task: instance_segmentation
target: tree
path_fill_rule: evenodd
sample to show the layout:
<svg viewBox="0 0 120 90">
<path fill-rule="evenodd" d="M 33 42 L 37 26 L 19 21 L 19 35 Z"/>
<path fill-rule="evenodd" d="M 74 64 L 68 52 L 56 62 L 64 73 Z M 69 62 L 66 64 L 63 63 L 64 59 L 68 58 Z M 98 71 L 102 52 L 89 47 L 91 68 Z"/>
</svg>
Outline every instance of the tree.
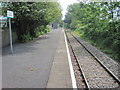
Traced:
<svg viewBox="0 0 120 90">
<path fill-rule="evenodd" d="M 18 28 L 17 31 L 18 38 L 20 41 L 24 41 L 25 37 L 29 37 L 27 38 L 32 39 L 35 37 L 36 37 L 36 32 L 39 32 L 35 30 L 37 29 L 35 28 L 39 27 L 43 28 L 38 30 L 41 31 L 45 31 L 48 24 L 50 24 L 57 20 L 61 19 L 61 9 L 59 3 L 55 2 L 10 2 L 8 3 L 4 3 L 3 12 L 6 12 L 8 10 L 14 11 L 14 15 L 15 17 L 12 22 L 15 22 L 11 24 L 13 25 L 12 26 L 16 28 Z"/>
<path fill-rule="evenodd" d="M 85 3 L 79 2 L 81 3 L 76 3 L 69 6 L 68 8 L 68 12 L 64 21 L 71 21 L 69 22 L 64 22 L 66 23 L 66 27 L 70 29 L 74 30 L 80 33 L 81 36 L 82 34 L 82 37 L 86 38 L 92 41 L 94 45 L 96 45 L 103 49 L 106 52 L 111 54 L 115 59 L 119 60 L 120 58 L 120 39 L 120 27 L 119 22 L 120 24 L 120 19 L 118 19 L 117 14 L 116 16 L 117 11 L 120 7 L 120 2 L 104 2 L 96 3 L 98 2 Z"/>
</svg>

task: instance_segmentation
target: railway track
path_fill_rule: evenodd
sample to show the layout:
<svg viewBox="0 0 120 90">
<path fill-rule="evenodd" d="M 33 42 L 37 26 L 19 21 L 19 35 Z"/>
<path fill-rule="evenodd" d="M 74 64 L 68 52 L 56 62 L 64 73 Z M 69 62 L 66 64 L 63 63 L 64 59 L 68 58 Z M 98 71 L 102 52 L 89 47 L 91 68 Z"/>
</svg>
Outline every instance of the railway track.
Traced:
<svg viewBox="0 0 120 90">
<path fill-rule="evenodd" d="M 79 69 L 78 69 L 80 73 L 79 75 L 81 76 L 83 80 L 81 81 L 85 83 L 84 88 L 89 88 L 87 89 L 96 88 L 117 88 L 115 89 L 119 88 L 120 84 L 120 80 L 104 65 L 103 65 L 97 57 L 94 57 L 96 56 L 92 54 L 88 49 L 84 47 L 84 45 L 80 43 L 81 42 L 76 39 L 78 38 L 75 38 L 75 36 L 69 32 L 66 32 L 66 35 L 68 40 L 69 46 L 72 52 L 74 57 Z M 76 77 L 77 79 L 77 74 Z"/>
</svg>

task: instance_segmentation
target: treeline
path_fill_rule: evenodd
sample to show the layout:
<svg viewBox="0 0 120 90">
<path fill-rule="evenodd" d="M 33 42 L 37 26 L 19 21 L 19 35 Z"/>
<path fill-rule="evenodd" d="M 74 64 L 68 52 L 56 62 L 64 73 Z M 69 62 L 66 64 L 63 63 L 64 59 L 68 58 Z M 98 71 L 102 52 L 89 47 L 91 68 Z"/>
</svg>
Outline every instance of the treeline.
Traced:
<svg viewBox="0 0 120 90">
<path fill-rule="evenodd" d="M 21 42 L 26 42 L 33 39 L 34 38 L 49 31 L 49 29 L 48 25 L 49 25 L 55 22 L 56 21 L 58 21 L 58 23 L 61 19 L 61 15 L 62 17 L 61 11 L 62 11 L 60 6 L 59 3 L 55 2 L 8 2 L 10 3 L 5 2 L 7 3 L 2 3 L 2 5 L 3 15 L 6 16 L 7 9 L 8 10 L 10 10 L 14 12 L 14 18 L 12 20 L 12 26 L 13 28 L 17 28 L 17 32 L 16 30 L 18 36 L 18 40 Z"/>
<path fill-rule="evenodd" d="M 68 7 L 68 12 L 64 21 L 65 23 L 65 27 L 70 29 L 77 33 L 79 33 L 79 35 L 85 39 L 89 40 L 94 45 L 100 48 L 109 55 L 120 62 L 120 2 L 105 2 L 97 3 L 93 2 L 95 3 L 86 3 L 88 4 L 82 3 L 76 3 Z"/>
</svg>

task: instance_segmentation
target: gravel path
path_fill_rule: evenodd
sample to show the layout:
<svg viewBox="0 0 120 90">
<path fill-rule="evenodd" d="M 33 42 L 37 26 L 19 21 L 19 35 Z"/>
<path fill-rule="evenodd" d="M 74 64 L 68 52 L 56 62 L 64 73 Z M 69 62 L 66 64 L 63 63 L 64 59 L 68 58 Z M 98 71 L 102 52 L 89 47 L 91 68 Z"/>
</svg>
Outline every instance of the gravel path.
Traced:
<svg viewBox="0 0 120 90">
<path fill-rule="evenodd" d="M 88 83 L 91 89 L 92 88 L 115 88 L 119 86 L 117 82 L 110 76 L 108 72 L 106 72 L 106 70 L 102 67 L 101 66 L 91 55 L 92 54 L 90 54 L 84 49 L 82 45 L 79 44 L 76 40 L 77 39 L 74 39 L 69 33 L 68 36 L 71 44 L 73 48 L 75 53 L 76 53 L 79 63 L 81 66 L 83 70 Z"/>
</svg>

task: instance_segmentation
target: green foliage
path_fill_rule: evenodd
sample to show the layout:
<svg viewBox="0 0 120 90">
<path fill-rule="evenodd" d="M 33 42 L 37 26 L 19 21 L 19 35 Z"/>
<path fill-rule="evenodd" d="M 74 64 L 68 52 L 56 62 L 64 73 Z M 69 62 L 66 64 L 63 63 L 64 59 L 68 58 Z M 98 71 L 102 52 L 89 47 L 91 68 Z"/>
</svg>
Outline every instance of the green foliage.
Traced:
<svg viewBox="0 0 120 90">
<path fill-rule="evenodd" d="M 105 52 L 110 54 L 110 56 L 111 56 L 120 62 L 120 43 L 120 16 L 119 16 L 117 12 L 118 8 L 119 10 L 120 2 L 103 2 L 99 3 L 95 2 L 93 3 L 86 3 L 88 4 L 82 3 L 76 3 L 68 7 L 68 12 L 64 21 L 68 21 L 67 22 L 65 22 L 66 29 L 67 28 L 74 30 L 74 32 L 78 34 L 84 38 L 85 38 L 91 42 L 96 46 L 100 48 L 105 51 Z M 118 15 L 119 17 L 119 19 L 118 20 Z"/>
<path fill-rule="evenodd" d="M 27 41 L 30 39 L 27 39 L 33 37 L 31 38 L 37 37 L 42 34 L 46 33 L 47 31 L 46 29 L 47 25 L 51 24 L 57 20 L 58 22 L 61 18 L 61 8 L 59 4 L 60 3 L 54 2 L 11 2 L 7 3 L 2 3 L 3 7 L 3 12 L 5 13 L 2 13 L 6 16 L 7 9 L 8 10 L 10 10 L 14 12 L 14 16 L 15 16 L 12 20 L 13 24 L 12 22 L 12 27 L 18 28 L 17 31 L 17 33 L 19 41 Z M 37 27 L 39 27 L 39 30 L 36 30 Z M 25 40 L 26 39 L 28 40 Z"/>
<path fill-rule="evenodd" d="M 49 26 L 45 26 L 43 25 L 39 27 L 38 27 L 34 30 L 35 36 L 35 38 L 39 37 L 39 36 L 44 34 L 48 32 L 50 32 L 50 30 Z"/>
<path fill-rule="evenodd" d="M 62 19 L 59 23 L 60 25 L 58 26 L 63 27 L 64 23 Z"/>
<path fill-rule="evenodd" d="M 24 34 L 21 36 L 22 40 L 21 42 L 27 42 L 33 39 L 30 35 L 29 33 L 25 34 Z"/>
<path fill-rule="evenodd" d="M 50 32 L 50 27 L 48 26 L 46 26 L 45 30 L 46 34 L 48 32 Z"/>
</svg>

